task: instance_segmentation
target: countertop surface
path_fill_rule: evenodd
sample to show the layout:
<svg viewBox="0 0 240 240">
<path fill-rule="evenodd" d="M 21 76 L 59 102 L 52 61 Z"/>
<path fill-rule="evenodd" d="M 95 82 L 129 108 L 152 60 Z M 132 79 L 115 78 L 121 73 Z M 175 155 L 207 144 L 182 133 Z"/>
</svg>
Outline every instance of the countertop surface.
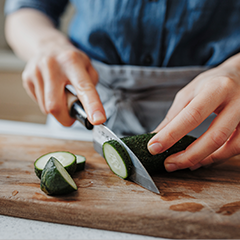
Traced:
<svg viewBox="0 0 240 240">
<path fill-rule="evenodd" d="M 0 215 L 0 239 L 114 239 L 163 239 L 139 235 L 116 232 L 95 229 L 89 228 L 72 226 L 45 222 L 18 218 Z M 64 139 L 77 140 L 92 141 L 92 136 L 91 132 L 84 129 L 77 130 L 73 128 L 63 128 L 55 129 L 51 128 L 44 124 L 39 124 L 1 120 L 0 121 L 0 134 L 11 134 L 47 137 L 53 138 Z"/>
</svg>

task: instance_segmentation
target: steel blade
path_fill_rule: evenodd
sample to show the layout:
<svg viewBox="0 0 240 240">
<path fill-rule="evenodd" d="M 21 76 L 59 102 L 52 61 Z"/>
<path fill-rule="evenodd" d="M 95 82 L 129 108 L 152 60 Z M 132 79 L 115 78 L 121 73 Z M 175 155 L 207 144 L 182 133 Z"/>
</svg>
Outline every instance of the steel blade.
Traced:
<svg viewBox="0 0 240 240">
<path fill-rule="evenodd" d="M 95 125 L 93 129 L 93 138 L 94 148 L 102 157 L 103 155 L 102 146 L 104 142 L 108 141 L 113 139 L 114 140 L 118 141 L 127 151 L 132 161 L 133 165 L 132 173 L 129 177 L 129 179 L 147 189 L 153 192 L 160 194 L 160 193 L 154 182 L 140 161 L 135 155 L 122 140 L 118 137 L 108 128 L 104 125 Z"/>
</svg>

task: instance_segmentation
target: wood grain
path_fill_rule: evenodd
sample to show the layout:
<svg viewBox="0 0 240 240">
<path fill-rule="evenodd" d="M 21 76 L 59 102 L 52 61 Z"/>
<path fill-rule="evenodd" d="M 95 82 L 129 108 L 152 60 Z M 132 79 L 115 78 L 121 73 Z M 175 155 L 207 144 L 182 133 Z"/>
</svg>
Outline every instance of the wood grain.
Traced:
<svg viewBox="0 0 240 240">
<path fill-rule="evenodd" d="M 240 157 L 236 157 L 223 164 L 213 168 L 201 169 L 192 172 L 188 170 L 179 171 L 174 173 L 163 172 L 155 175 L 153 177 L 161 192 L 159 196 L 129 181 L 123 180 L 114 175 L 109 169 L 104 159 L 95 152 L 91 142 L 86 142 L 23 136 L 0 135 L 0 214 L 19 217 L 66 224 L 154 236 L 172 238 L 240 238 Z M 84 155 L 87 159 L 85 170 L 74 175 L 74 179 L 78 187 L 78 191 L 69 195 L 56 197 L 47 196 L 39 189 L 40 183 L 34 172 L 33 165 L 36 158 L 45 153 L 59 150 L 66 150 L 78 154 Z"/>
</svg>

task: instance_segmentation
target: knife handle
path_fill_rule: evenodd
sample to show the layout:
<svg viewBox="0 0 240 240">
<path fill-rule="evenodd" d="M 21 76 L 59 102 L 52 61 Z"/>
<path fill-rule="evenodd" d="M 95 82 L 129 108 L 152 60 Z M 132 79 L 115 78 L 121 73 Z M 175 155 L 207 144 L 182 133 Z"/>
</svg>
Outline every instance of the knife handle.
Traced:
<svg viewBox="0 0 240 240">
<path fill-rule="evenodd" d="M 72 93 L 67 87 L 65 90 L 67 98 L 67 103 L 70 116 L 76 119 L 77 120 L 88 129 L 91 130 L 93 129 L 93 125 L 91 124 L 87 118 L 87 115 L 83 108 L 82 104 L 81 103 L 77 97 L 77 96 Z"/>
</svg>

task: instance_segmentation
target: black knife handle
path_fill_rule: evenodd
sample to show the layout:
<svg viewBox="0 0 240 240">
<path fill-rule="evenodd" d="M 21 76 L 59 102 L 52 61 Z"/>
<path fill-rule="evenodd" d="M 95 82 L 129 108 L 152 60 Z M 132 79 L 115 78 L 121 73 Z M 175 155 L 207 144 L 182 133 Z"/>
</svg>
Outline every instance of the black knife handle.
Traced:
<svg viewBox="0 0 240 240">
<path fill-rule="evenodd" d="M 82 104 L 81 103 L 75 95 L 67 89 L 64 91 L 66 91 L 68 107 L 69 111 L 69 115 L 77 120 L 88 129 L 91 130 L 93 129 L 93 125 L 91 124 L 87 118 L 87 115 L 83 108 Z"/>
</svg>

